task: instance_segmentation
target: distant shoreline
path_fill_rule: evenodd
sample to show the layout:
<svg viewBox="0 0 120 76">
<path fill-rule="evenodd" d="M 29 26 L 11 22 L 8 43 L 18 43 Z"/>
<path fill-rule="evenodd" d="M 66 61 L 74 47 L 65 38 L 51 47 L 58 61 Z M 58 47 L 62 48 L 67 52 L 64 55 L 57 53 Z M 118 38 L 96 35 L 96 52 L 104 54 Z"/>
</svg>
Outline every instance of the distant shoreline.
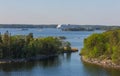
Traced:
<svg viewBox="0 0 120 76">
<path fill-rule="evenodd" d="M 118 25 L 88 25 L 74 24 L 68 24 L 70 25 L 64 24 L 60 24 L 64 26 L 60 27 L 59 28 L 60 29 L 61 29 L 65 31 L 87 31 L 100 30 L 110 30 L 118 28 L 120 28 L 120 26 Z M 21 28 L 21 29 L 25 28 L 23 29 L 28 28 L 41 28 L 39 29 L 44 28 L 58 28 L 58 26 L 60 25 L 56 24 L 0 24 L 0 28 Z"/>
<path fill-rule="evenodd" d="M 120 65 L 118 65 L 114 63 L 110 60 L 102 60 L 95 58 L 86 58 L 83 56 L 81 56 L 81 60 L 84 62 L 97 65 L 107 68 L 109 68 L 120 69 Z"/>
</svg>

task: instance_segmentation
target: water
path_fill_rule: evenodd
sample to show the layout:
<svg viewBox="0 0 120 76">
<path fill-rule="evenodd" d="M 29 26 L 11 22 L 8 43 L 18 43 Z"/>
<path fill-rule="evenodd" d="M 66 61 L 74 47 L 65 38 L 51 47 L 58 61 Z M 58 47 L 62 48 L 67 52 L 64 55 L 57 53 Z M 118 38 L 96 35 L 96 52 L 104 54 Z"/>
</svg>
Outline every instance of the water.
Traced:
<svg viewBox="0 0 120 76">
<path fill-rule="evenodd" d="M 75 53 L 69 54 L 61 54 L 59 57 L 52 59 L 41 61 L 32 62 L 24 63 L 20 63 L 4 64 L 0 64 L 0 76 L 119 76 L 120 74 L 120 70 L 110 69 L 109 69 L 94 65 L 82 62 L 79 55 L 79 52 Z M 0 32 L 3 33 L 8 30 L 11 34 L 12 35 L 20 34 L 25 35 L 31 32 L 34 34 L 34 37 L 39 37 L 56 36 L 66 36 L 68 41 L 71 43 L 72 47 L 75 47 L 79 49 L 80 50 L 83 46 L 83 39 L 87 37 L 93 33 L 99 33 L 104 31 L 75 31 L 77 32 L 69 31 L 62 31 L 58 29 L 30 29 L 22 31 L 21 29 L 4 29 L 2 28 L 1 27 Z"/>
</svg>

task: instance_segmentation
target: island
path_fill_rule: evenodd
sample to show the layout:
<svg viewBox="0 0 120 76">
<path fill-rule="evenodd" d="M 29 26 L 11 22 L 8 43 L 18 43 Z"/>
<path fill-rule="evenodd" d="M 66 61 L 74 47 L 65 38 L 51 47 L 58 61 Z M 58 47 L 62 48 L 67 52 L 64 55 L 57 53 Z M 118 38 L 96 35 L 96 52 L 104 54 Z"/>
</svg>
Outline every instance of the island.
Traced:
<svg viewBox="0 0 120 76">
<path fill-rule="evenodd" d="M 33 33 L 29 33 L 28 35 L 12 35 L 7 31 L 3 34 L 0 33 L 0 63 L 4 63 L 19 62 L 26 62 L 30 61 L 37 60 L 47 59 L 51 57 L 55 57 L 62 53 L 66 53 L 63 51 L 67 51 L 72 52 L 74 49 L 71 48 L 71 44 L 69 42 L 65 41 L 58 37 L 41 37 L 37 38 L 33 36 Z"/>
<path fill-rule="evenodd" d="M 120 69 L 120 29 L 115 29 L 117 30 L 111 30 L 101 33 L 98 34 L 96 33 L 93 34 L 87 38 L 84 39 L 84 46 L 81 50 L 80 55 L 81 55 L 81 59 L 85 62 L 98 65 L 105 67 L 110 68 Z"/>
</svg>

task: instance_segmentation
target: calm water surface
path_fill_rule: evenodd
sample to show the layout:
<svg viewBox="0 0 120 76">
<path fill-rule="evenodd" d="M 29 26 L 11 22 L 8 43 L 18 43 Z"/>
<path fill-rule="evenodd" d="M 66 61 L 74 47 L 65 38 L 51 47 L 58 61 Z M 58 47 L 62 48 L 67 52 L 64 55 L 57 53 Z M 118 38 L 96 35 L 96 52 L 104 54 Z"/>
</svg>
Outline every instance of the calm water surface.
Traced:
<svg viewBox="0 0 120 76">
<path fill-rule="evenodd" d="M 79 52 L 75 53 L 69 54 L 63 54 L 56 58 L 42 61 L 31 62 L 25 63 L 20 63 L 4 64 L 0 64 L 0 76 L 120 76 L 120 70 L 110 69 L 103 68 L 98 66 L 82 62 L 79 55 Z M 7 30 L 13 35 L 20 34 L 26 35 L 27 34 L 31 32 L 34 34 L 34 37 L 38 37 L 55 36 L 65 36 L 67 37 L 67 41 L 69 41 L 73 47 L 79 48 L 79 51 L 83 46 L 83 39 L 87 37 L 93 33 L 99 33 L 104 31 L 76 31 L 78 32 L 63 31 L 56 29 L 30 29 L 22 31 L 21 29 L 6 29 L 1 28 L 0 31 L 2 33 L 3 33 Z"/>
</svg>

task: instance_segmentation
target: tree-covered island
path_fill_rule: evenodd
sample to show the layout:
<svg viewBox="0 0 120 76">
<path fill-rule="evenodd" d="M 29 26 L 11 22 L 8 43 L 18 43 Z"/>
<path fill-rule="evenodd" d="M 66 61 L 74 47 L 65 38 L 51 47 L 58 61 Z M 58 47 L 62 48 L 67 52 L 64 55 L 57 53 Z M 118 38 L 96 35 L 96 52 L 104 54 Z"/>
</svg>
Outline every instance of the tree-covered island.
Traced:
<svg viewBox="0 0 120 76">
<path fill-rule="evenodd" d="M 84 47 L 82 49 L 80 54 L 83 61 L 90 63 L 96 64 L 99 65 L 106 67 L 120 68 L 120 29 L 116 29 L 118 30 L 110 30 L 99 34 L 95 33 L 88 37 L 89 38 L 84 39 Z"/>
<path fill-rule="evenodd" d="M 58 56 L 57 55 L 64 52 L 65 51 L 69 51 L 67 52 L 71 51 L 71 47 L 69 42 L 64 42 L 66 41 L 61 40 L 61 38 L 55 37 L 45 37 L 35 38 L 33 37 L 33 33 L 29 33 L 28 35 L 17 35 L 11 36 L 11 35 L 7 30 L 2 36 L 0 33 L 0 63 L 13 62 L 19 62 L 31 60 L 37 60 L 47 58 L 54 56 Z M 64 49 L 65 48 L 67 49 Z"/>
</svg>

